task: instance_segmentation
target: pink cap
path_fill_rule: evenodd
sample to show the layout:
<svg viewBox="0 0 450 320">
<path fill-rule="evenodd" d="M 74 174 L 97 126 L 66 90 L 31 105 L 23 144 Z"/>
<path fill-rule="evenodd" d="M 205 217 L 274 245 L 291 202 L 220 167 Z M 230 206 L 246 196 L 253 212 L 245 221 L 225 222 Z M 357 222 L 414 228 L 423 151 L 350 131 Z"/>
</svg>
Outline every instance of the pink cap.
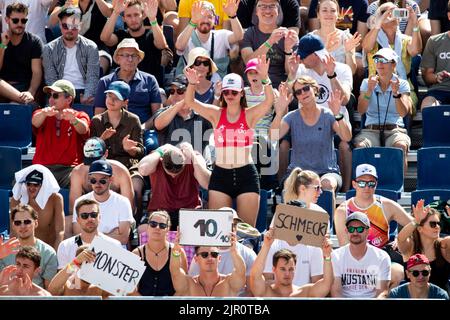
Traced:
<svg viewBox="0 0 450 320">
<path fill-rule="evenodd" d="M 257 70 L 258 63 L 258 59 L 256 58 L 252 58 L 254 59 L 251 59 L 247 62 L 245 72 L 246 73 L 251 70 Z"/>
</svg>

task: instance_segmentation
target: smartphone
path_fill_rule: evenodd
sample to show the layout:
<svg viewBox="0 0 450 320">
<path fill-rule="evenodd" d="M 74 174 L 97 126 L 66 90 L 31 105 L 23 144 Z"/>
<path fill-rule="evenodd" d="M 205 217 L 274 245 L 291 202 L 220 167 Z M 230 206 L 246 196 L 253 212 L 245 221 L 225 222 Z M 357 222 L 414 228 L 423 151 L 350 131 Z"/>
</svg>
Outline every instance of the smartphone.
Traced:
<svg viewBox="0 0 450 320">
<path fill-rule="evenodd" d="M 409 11 L 407 9 L 403 8 L 398 8 L 393 10 L 392 15 L 394 18 L 403 19 L 408 19 L 409 15 Z"/>
</svg>

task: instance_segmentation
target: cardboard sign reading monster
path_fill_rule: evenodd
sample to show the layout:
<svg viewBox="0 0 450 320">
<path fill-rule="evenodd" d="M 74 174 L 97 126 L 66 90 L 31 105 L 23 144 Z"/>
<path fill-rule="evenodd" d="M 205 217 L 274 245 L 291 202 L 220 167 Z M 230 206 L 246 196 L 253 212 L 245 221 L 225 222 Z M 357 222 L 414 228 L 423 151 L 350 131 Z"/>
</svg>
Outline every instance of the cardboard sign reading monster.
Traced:
<svg viewBox="0 0 450 320">
<path fill-rule="evenodd" d="M 275 215 L 273 219 L 274 237 L 278 239 L 284 240 L 291 245 L 301 244 L 321 247 L 328 228 L 329 216 L 327 213 L 309 209 L 283 204 L 279 204 L 276 209 Z"/>
<path fill-rule="evenodd" d="M 96 236 L 90 246 L 89 249 L 96 253 L 95 263 L 84 263 L 80 270 L 80 278 L 114 295 L 123 296 L 133 291 L 137 285 L 145 270 L 145 263 L 136 255 L 101 238 Z"/>
</svg>

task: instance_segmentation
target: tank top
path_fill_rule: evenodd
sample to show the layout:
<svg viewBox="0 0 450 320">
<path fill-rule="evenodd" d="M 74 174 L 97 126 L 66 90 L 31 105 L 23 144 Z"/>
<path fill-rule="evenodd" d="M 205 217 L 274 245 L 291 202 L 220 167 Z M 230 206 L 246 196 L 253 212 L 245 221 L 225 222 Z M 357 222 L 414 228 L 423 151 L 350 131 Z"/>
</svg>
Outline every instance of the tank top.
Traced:
<svg viewBox="0 0 450 320">
<path fill-rule="evenodd" d="M 143 249 L 143 254 L 141 257 L 141 252 L 138 248 L 138 251 L 142 261 L 144 261 L 146 268 L 142 277 L 139 282 L 138 287 L 138 291 L 140 295 L 147 296 L 172 296 L 175 294 L 175 290 L 173 286 L 171 275 L 169 267 L 170 264 L 171 248 L 169 245 L 168 258 L 166 263 L 161 270 L 157 271 L 152 268 L 148 262 L 146 258 L 146 247 L 144 244 Z"/>
<path fill-rule="evenodd" d="M 450 275 L 450 263 L 446 261 L 445 260 L 445 264 L 441 266 L 437 266 L 436 259 L 432 261 L 430 261 L 431 272 L 429 282 L 434 284 L 438 286 L 448 292 L 449 288 L 448 281 L 449 283 Z"/>
<path fill-rule="evenodd" d="M 227 109 L 222 107 L 220 118 L 218 123 L 216 129 L 214 129 L 214 137 L 215 147 L 245 147 L 253 145 L 253 129 L 250 129 L 247 123 L 244 109 L 242 109 L 239 117 L 237 121 L 233 123 L 229 122 L 227 118 Z"/>
<path fill-rule="evenodd" d="M 370 221 L 370 226 L 368 238 L 370 244 L 376 247 L 381 248 L 385 246 L 389 241 L 389 224 L 385 216 L 380 196 L 376 195 L 375 201 L 372 205 L 365 209 L 359 208 L 354 202 L 352 198 L 346 201 L 346 210 L 347 216 L 357 211 L 365 213 L 368 217 Z"/>
</svg>

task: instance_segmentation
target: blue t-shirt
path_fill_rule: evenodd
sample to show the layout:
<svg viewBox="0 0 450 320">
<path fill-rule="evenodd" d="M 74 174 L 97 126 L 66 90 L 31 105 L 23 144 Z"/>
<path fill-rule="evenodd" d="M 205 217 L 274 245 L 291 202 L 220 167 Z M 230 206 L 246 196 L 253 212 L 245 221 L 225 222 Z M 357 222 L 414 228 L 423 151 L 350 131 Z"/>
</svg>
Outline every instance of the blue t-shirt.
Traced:
<svg viewBox="0 0 450 320">
<path fill-rule="evenodd" d="M 137 70 L 132 80 L 128 83 L 131 89 L 129 97 L 128 110 L 138 116 L 141 123 L 145 123 L 152 115 L 151 103 L 162 103 L 159 90 L 159 86 L 154 76 L 143 71 Z M 115 71 L 115 72 L 103 77 L 99 81 L 95 97 L 94 106 L 101 108 L 106 108 L 106 94 L 103 92 L 107 90 L 110 83 L 114 81 L 123 80 L 118 77 L 119 67 Z"/>
<path fill-rule="evenodd" d="M 394 288 L 393 288 L 389 294 L 389 298 L 411 298 L 408 288 L 409 284 L 410 283 L 406 283 Z M 430 283 L 429 291 L 428 296 L 429 299 L 442 299 L 449 300 L 449 296 L 447 292 L 446 292 L 441 288 L 435 285 Z"/>
<path fill-rule="evenodd" d="M 336 154 L 334 150 L 333 138 L 334 134 L 333 125 L 336 120 L 331 110 L 327 108 L 319 107 L 322 110 L 318 120 L 314 125 L 310 126 L 304 122 L 299 109 L 290 112 L 282 118 L 290 127 L 292 151 L 288 170 L 290 171 L 296 167 L 300 167 L 304 170 L 311 170 L 320 175 L 331 172 L 338 173 L 340 172 L 337 162 Z"/>
</svg>

